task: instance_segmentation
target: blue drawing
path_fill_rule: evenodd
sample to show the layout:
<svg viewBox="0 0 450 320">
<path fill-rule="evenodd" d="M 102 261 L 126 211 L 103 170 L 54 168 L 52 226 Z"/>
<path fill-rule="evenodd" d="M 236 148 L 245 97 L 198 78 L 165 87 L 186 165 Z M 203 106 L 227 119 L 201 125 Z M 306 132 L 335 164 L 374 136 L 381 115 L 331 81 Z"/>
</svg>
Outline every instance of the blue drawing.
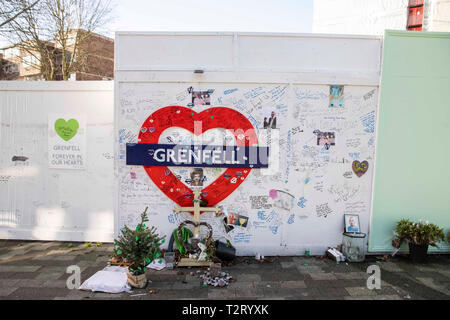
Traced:
<svg viewBox="0 0 450 320">
<path fill-rule="evenodd" d="M 275 210 L 274 212 L 273 210 L 266 218 L 266 222 L 271 222 L 275 216 L 276 214 Z"/>
<path fill-rule="evenodd" d="M 234 243 L 249 243 L 251 238 L 250 234 L 242 232 L 235 234 L 233 239 L 234 241 Z"/>
<path fill-rule="evenodd" d="M 302 196 L 299 200 L 299 202 L 297 203 L 299 207 L 304 208 L 306 207 L 306 204 L 307 200 L 303 197 Z"/>
<path fill-rule="evenodd" d="M 237 91 L 239 90 L 236 88 L 235 89 L 231 89 L 224 91 L 224 94 L 227 95 Z"/>
<path fill-rule="evenodd" d="M 244 93 L 244 97 L 247 99 L 253 99 L 265 93 L 265 91 L 264 87 L 260 86 L 246 93 Z"/>
<path fill-rule="evenodd" d="M 360 155 L 360 153 L 358 152 L 354 152 L 352 153 L 348 153 L 350 158 L 354 159 L 355 160 L 359 159 Z"/>
<path fill-rule="evenodd" d="M 125 133 L 125 129 L 120 129 L 119 132 L 119 143 L 122 143 L 124 138 L 123 135 Z"/>
<path fill-rule="evenodd" d="M 365 128 L 364 131 L 368 133 L 374 133 L 375 131 L 375 111 L 372 111 L 361 117 L 360 118 L 360 119 L 364 128 Z"/>
<path fill-rule="evenodd" d="M 169 223 L 174 224 L 176 223 L 177 219 L 177 215 L 174 213 L 172 213 L 168 215 L 168 219 Z"/>
<path fill-rule="evenodd" d="M 305 185 L 309 183 L 310 182 L 310 178 L 308 176 L 307 179 L 306 177 L 304 181 Z"/>
<path fill-rule="evenodd" d="M 288 224 L 293 224 L 294 222 L 295 214 L 291 214 L 289 217 L 288 222 Z"/>
<path fill-rule="evenodd" d="M 256 229 L 262 229 L 267 228 L 267 227 L 264 222 L 253 221 L 253 227 Z"/>
<path fill-rule="evenodd" d="M 276 235 L 278 231 L 278 226 L 270 226 L 269 228 L 274 235 Z"/>
<path fill-rule="evenodd" d="M 258 211 L 258 219 L 263 220 L 265 220 L 266 219 L 265 212 L 266 211 Z"/>
</svg>

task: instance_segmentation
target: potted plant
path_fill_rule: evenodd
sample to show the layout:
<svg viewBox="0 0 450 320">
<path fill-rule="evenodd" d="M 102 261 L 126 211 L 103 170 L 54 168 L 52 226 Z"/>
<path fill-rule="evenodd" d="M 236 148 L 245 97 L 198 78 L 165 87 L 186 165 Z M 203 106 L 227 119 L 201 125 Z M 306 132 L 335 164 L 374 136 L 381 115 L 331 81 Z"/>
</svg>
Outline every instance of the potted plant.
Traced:
<svg viewBox="0 0 450 320">
<path fill-rule="evenodd" d="M 398 220 L 395 231 L 395 237 L 392 242 L 393 246 L 398 249 L 405 241 L 408 242 L 410 255 L 413 262 L 422 262 L 425 260 L 429 246 L 439 247 L 437 244 L 445 239 L 443 229 L 433 224 L 421 221 L 417 223 L 410 221 L 407 219 L 403 219 L 399 221 Z"/>
<path fill-rule="evenodd" d="M 156 227 L 149 228 L 144 223 L 148 221 L 147 212 L 148 206 L 141 215 L 141 222 L 137 225 L 134 231 L 126 226 L 121 230 L 121 235 L 114 241 L 114 255 L 121 258 L 127 263 L 128 267 L 127 273 L 128 283 L 132 286 L 138 288 L 143 288 L 147 285 L 146 270 L 146 266 L 156 259 L 161 257 L 161 251 L 160 246 L 165 242 L 164 237 L 160 237 L 156 232 Z M 159 262 L 163 261 L 160 258 Z"/>
</svg>

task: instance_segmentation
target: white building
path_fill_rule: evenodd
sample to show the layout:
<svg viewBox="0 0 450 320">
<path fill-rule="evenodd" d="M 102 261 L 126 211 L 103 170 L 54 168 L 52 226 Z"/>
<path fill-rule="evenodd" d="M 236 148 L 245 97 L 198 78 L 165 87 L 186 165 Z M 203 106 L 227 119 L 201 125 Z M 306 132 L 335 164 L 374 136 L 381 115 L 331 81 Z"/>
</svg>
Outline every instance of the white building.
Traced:
<svg viewBox="0 0 450 320">
<path fill-rule="evenodd" d="M 450 0 L 336 0 L 314 0 L 313 33 L 350 34 L 359 34 L 382 35 L 386 29 L 401 30 L 414 30 L 450 32 Z"/>
</svg>

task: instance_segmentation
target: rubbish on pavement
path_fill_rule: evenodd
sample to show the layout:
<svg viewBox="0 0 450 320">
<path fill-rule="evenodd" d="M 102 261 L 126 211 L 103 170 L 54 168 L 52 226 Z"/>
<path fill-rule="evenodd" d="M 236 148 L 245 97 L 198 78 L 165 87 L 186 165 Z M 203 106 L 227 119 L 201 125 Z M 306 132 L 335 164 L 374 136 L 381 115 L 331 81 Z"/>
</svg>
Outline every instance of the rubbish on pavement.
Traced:
<svg viewBox="0 0 450 320">
<path fill-rule="evenodd" d="M 80 287 L 79 290 L 96 291 L 110 293 L 114 293 L 127 292 L 131 291 L 131 288 L 127 281 L 127 277 L 126 273 L 127 269 L 126 267 L 112 266 L 108 266 L 102 270 L 97 272 L 83 283 Z"/>
</svg>

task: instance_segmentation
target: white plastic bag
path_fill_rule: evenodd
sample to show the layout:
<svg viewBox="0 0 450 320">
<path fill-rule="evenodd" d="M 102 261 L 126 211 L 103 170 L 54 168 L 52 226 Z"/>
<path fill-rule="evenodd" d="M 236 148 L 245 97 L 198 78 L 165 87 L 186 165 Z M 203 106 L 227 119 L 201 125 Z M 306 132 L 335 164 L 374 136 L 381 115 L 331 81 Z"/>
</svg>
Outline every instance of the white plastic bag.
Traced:
<svg viewBox="0 0 450 320">
<path fill-rule="evenodd" d="M 126 273 L 127 269 L 126 267 L 113 266 L 109 266 L 96 273 L 88 279 L 80 286 L 80 290 L 96 291 L 110 293 L 114 293 L 127 292 L 131 291 L 131 288 L 127 281 L 127 277 Z"/>
</svg>

